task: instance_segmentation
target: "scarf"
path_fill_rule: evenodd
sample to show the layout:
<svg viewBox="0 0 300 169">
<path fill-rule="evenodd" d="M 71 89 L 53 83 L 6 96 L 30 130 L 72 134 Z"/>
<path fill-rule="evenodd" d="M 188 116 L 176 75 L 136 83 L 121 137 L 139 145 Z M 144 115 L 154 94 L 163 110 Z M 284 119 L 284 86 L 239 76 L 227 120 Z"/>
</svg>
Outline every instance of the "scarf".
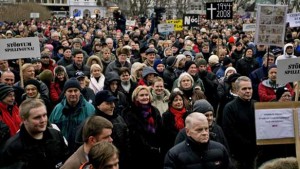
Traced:
<svg viewBox="0 0 300 169">
<path fill-rule="evenodd" d="M 2 102 L 0 102 L 0 121 L 2 121 L 9 127 L 10 131 L 10 135 L 12 136 L 16 134 L 20 127 L 21 123 L 21 119 L 19 115 L 19 110 L 17 106 L 16 105 L 12 106 L 7 105 Z M 11 109 L 11 111 L 8 110 Z"/>
<path fill-rule="evenodd" d="M 146 121 L 147 122 L 146 126 L 146 130 L 151 133 L 155 133 L 156 132 L 155 129 L 154 118 L 152 117 L 152 113 L 151 104 L 147 104 L 145 105 L 138 103 L 136 103 L 137 106 L 141 108 L 141 113 L 143 117 Z"/>
<path fill-rule="evenodd" d="M 186 112 L 186 110 L 187 109 L 183 108 L 180 110 L 175 109 L 172 107 L 170 107 L 170 111 L 175 117 L 175 125 L 176 129 L 180 130 L 180 129 L 184 128 L 184 121 L 183 117 Z"/>
</svg>

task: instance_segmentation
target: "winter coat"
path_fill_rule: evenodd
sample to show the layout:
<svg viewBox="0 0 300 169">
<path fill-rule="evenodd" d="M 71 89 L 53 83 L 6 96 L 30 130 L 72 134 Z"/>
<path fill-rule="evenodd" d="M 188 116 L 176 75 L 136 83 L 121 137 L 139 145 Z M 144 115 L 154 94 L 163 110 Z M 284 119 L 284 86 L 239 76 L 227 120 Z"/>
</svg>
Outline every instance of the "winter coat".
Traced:
<svg viewBox="0 0 300 169">
<path fill-rule="evenodd" d="M 66 65 L 66 70 L 69 78 L 74 77 L 76 77 L 76 73 L 79 71 L 83 72 L 85 76 L 89 77 L 90 75 L 90 67 L 87 66 L 83 64 L 80 70 L 79 68 L 78 70 L 77 65 L 76 67 L 74 62 L 73 64 L 71 64 L 67 66 Z"/>
<path fill-rule="evenodd" d="M 298 57 L 294 55 L 294 51 L 292 54 L 287 54 L 286 51 L 287 47 L 292 46 L 294 48 L 293 44 L 289 43 L 284 46 L 283 55 L 278 56 L 275 62 L 276 66 L 278 64 L 278 60 L 280 60 L 292 58 L 296 58 Z"/>
<path fill-rule="evenodd" d="M 250 73 L 256 69 L 259 68 L 259 64 L 258 63 L 253 57 L 249 58 L 247 57 L 245 57 L 237 61 L 236 66 L 237 73 L 242 74 L 240 75 L 249 77 Z"/>
<path fill-rule="evenodd" d="M 251 80 L 253 90 L 253 94 L 252 99 L 259 101 L 257 100 L 259 100 L 258 91 L 258 87 L 261 82 L 267 78 L 268 74 L 268 67 L 265 66 L 265 65 L 261 65 L 263 66 L 255 70 L 250 73 L 249 77 Z"/>
<path fill-rule="evenodd" d="M 26 129 L 24 125 L 22 125 L 20 131 L 14 136 L 8 140 L 6 146 L 4 147 L 2 159 L 0 163 L 0 166 L 6 166 L 18 163 L 23 169 L 38 169 L 42 168 L 49 169 L 55 169 L 60 167 L 64 162 L 68 156 L 68 151 L 62 135 L 59 131 L 51 128 L 47 128 L 43 133 L 43 140 L 37 140 L 31 137 Z"/>
<path fill-rule="evenodd" d="M 57 61 L 57 65 L 60 65 L 65 67 L 69 65 L 73 64 L 73 60 L 72 59 L 68 60 L 63 57 L 61 59 Z"/>
<path fill-rule="evenodd" d="M 83 164 L 86 162 L 87 162 L 86 153 L 84 151 L 83 145 L 81 145 L 66 161 L 62 167 L 59 169 L 77 169 Z"/>
<path fill-rule="evenodd" d="M 294 92 L 292 87 L 291 87 L 289 83 L 288 83 L 285 85 L 280 85 L 276 84 L 272 85 L 272 84 L 268 78 L 260 83 L 258 87 L 258 91 L 259 97 L 261 102 L 265 102 L 274 101 L 276 100 L 276 90 L 280 87 L 286 86 L 284 87 L 288 88 L 289 92 L 293 95 Z"/>
<path fill-rule="evenodd" d="M 19 109 L 17 105 L 15 104 L 12 106 L 5 104 L 1 101 L 0 102 L 0 121 L 1 121 L 6 124 L 9 128 L 10 132 L 10 136 L 14 136 L 16 134 L 20 127 L 21 122 L 21 118 L 19 114 Z M 0 137 L 1 139 L 2 137 L 2 136 Z"/>
<path fill-rule="evenodd" d="M 173 68 L 167 66 L 163 73 L 163 77 L 165 88 L 169 90 L 170 91 L 172 91 L 173 83 L 177 78 Z"/>
<path fill-rule="evenodd" d="M 50 98 L 53 103 L 56 104 L 59 102 L 60 94 L 61 96 L 62 89 L 59 83 L 60 82 L 52 82 L 50 85 Z"/>
<path fill-rule="evenodd" d="M 75 140 L 76 130 L 79 125 L 88 117 L 94 114 L 95 110 L 94 106 L 83 98 L 83 96 L 80 96 L 80 99 L 76 107 L 70 107 L 67 103 L 67 101 L 65 97 L 60 103 L 56 105 L 51 114 L 49 118 L 50 122 L 55 124 L 60 128 L 62 133 L 67 140 L 68 141 L 69 149 L 72 152 L 76 151 L 75 146 Z"/>
<path fill-rule="evenodd" d="M 164 169 L 226 169 L 230 168 L 231 164 L 228 153 L 225 147 L 221 144 L 217 142 L 211 140 L 206 143 L 198 143 L 189 138 L 185 141 L 180 143 L 172 148 L 167 154 L 165 158 L 164 165 Z"/>
<path fill-rule="evenodd" d="M 170 93 L 167 89 L 164 89 L 164 91 L 162 95 L 157 95 L 151 87 L 151 93 L 153 97 L 152 98 L 152 106 L 156 107 L 159 111 L 161 115 L 165 112 L 167 111 L 169 106 L 168 105 Z"/>
<path fill-rule="evenodd" d="M 48 65 L 42 64 L 41 72 L 42 71 L 47 69 L 50 70 L 52 72 L 54 72 L 55 67 L 57 66 L 54 60 L 50 59 L 49 62 L 49 64 Z"/>
<path fill-rule="evenodd" d="M 252 160 L 256 155 L 256 134 L 255 129 L 254 106 L 254 100 L 248 101 L 243 100 L 238 97 L 226 105 L 223 112 L 223 130 L 226 138 L 233 158 L 241 160 L 245 159 Z"/>
<path fill-rule="evenodd" d="M 131 67 L 131 63 L 130 63 L 126 61 L 124 65 L 120 65 L 122 64 L 117 60 L 113 61 L 109 64 L 108 65 L 106 68 L 105 73 L 106 76 L 108 72 L 113 72 L 113 71 L 117 73 L 118 75 L 119 70 L 121 67 L 125 67 L 129 68 L 130 71 Z"/>
</svg>

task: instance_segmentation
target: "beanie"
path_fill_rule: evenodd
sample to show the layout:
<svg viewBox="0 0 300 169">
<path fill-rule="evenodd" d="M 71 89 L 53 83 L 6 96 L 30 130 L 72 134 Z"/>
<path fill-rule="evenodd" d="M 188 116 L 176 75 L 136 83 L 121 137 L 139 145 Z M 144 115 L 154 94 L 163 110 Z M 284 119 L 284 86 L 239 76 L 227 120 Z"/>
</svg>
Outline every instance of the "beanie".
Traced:
<svg viewBox="0 0 300 169">
<path fill-rule="evenodd" d="M 268 67 L 268 72 L 273 68 L 277 68 L 276 64 L 273 64 Z"/>
<path fill-rule="evenodd" d="M 276 94 L 276 100 L 278 101 L 285 92 L 289 92 L 288 88 L 284 87 L 279 87 L 278 89 L 277 87 Z"/>
<path fill-rule="evenodd" d="M 191 65 L 195 64 L 196 65 L 194 61 L 188 61 L 184 63 L 186 64 L 185 65 L 184 70 L 187 72 Z"/>
<path fill-rule="evenodd" d="M 38 76 L 39 80 L 40 80 L 45 83 L 51 83 L 49 82 L 53 81 L 53 74 L 51 70 L 47 69 L 43 70 Z"/>
<path fill-rule="evenodd" d="M 226 76 L 228 72 L 228 71 L 233 70 L 235 74 L 236 73 L 237 73 L 236 69 L 233 67 L 227 67 L 225 71 L 224 76 Z"/>
<path fill-rule="evenodd" d="M 196 100 L 193 106 L 193 112 L 205 113 L 210 111 L 214 112 L 214 110 L 212 106 L 208 101 L 204 99 L 199 99 L 201 100 Z"/>
<path fill-rule="evenodd" d="M 207 65 L 207 61 L 205 59 L 201 59 L 197 61 L 197 65 L 198 67 L 202 65 Z"/>
<path fill-rule="evenodd" d="M 38 92 L 40 92 L 40 87 L 41 83 L 38 81 L 34 79 L 31 79 L 27 80 L 24 84 L 24 89 L 27 87 L 25 86 L 32 85 L 36 87 Z"/>
<path fill-rule="evenodd" d="M 226 56 L 223 60 L 223 66 L 226 66 L 230 64 L 231 62 L 232 64 L 232 62 L 231 58 L 227 57 Z"/>
<path fill-rule="evenodd" d="M 2 83 L 0 85 L 0 101 L 1 101 L 11 92 L 15 90 L 12 88 L 12 87 Z"/>
<path fill-rule="evenodd" d="M 172 67 L 175 65 L 176 61 L 177 60 L 175 56 L 169 56 L 166 61 L 167 66 Z"/>
<path fill-rule="evenodd" d="M 209 63 L 214 63 L 215 64 L 219 63 L 219 57 L 216 55 L 211 55 L 208 60 Z"/>
<path fill-rule="evenodd" d="M 175 65 L 178 66 L 180 61 L 186 58 L 186 56 L 182 54 L 180 54 L 176 56 L 176 61 Z"/>
<path fill-rule="evenodd" d="M 68 90 L 70 88 L 76 88 L 80 90 L 81 90 L 81 87 L 77 79 L 73 77 L 69 79 L 68 79 L 64 85 L 63 92 L 61 93 L 65 93 L 67 89 Z"/>
<path fill-rule="evenodd" d="M 228 40 L 229 43 L 235 43 L 235 40 L 233 36 L 231 36 Z"/>
<path fill-rule="evenodd" d="M 235 73 L 230 75 L 229 75 L 227 79 L 228 83 L 229 83 L 232 84 L 230 83 L 237 81 L 235 80 L 241 76 L 239 73 Z"/>
</svg>

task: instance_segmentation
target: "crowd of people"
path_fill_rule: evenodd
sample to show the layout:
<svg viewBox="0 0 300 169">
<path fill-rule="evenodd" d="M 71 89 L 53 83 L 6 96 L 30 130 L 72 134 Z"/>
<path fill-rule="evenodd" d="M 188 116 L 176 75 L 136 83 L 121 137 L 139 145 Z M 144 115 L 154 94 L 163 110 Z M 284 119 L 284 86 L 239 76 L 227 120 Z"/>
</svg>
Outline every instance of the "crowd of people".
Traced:
<svg viewBox="0 0 300 169">
<path fill-rule="evenodd" d="M 223 21 L 214 21 L 202 19 L 198 28 L 165 34 L 156 33 L 150 34 L 151 20 L 142 23 L 137 20 L 136 26 L 126 26 L 125 32 L 115 28 L 112 20 L 108 18 L 85 18 L 77 20 L 73 18 L 53 18 L 46 21 L 30 20 L 16 23 L 6 22 L 0 27 L 2 39 L 15 38 L 38 37 L 40 44 L 41 54 L 38 59 L 27 56 L 22 59 L 0 60 L 0 137 L 0 167 L 35 169 L 36 168 L 56 168 L 75 169 L 82 168 L 161 169 L 197 168 L 248 169 L 257 168 L 268 160 L 281 157 L 295 156 L 295 145 L 256 146 L 254 102 L 285 102 L 295 100 L 296 83 L 276 84 L 277 60 L 300 57 L 300 29 L 287 27 L 286 32 L 285 45 L 281 47 L 254 44 L 254 32 L 242 32 L 242 24 L 256 22 L 252 19 L 242 19 Z M 277 150 L 275 154 L 272 150 Z"/>
</svg>

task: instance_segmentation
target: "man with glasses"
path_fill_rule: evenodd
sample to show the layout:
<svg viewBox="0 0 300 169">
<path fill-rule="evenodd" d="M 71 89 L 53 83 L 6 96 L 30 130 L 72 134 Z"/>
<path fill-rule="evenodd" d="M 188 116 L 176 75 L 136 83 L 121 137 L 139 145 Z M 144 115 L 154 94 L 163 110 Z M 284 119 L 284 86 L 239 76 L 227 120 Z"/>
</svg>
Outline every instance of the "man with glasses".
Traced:
<svg viewBox="0 0 300 169">
<path fill-rule="evenodd" d="M 292 43 L 289 43 L 284 46 L 283 55 L 278 56 L 276 60 L 276 65 L 278 64 L 278 60 L 280 60 L 292 58 L 297 58 L 294 54 L 294 48 Z"/>
</svg>

